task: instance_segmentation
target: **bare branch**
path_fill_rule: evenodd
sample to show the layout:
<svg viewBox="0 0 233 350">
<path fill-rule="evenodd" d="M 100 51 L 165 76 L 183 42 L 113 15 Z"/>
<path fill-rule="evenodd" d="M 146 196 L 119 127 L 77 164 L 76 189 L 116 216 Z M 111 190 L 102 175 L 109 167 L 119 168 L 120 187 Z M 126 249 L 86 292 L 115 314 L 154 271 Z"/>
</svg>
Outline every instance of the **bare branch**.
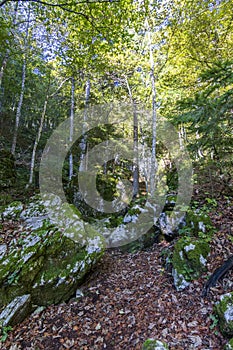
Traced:
<svg viewBox="0 0 233 350">
<path fill-rule="evenodd" d="M 80 15 L 85 15 L 82 13 L 80 13 L 73 10 L 68 9 L 67 7 L 72 6 L 74 3 L 75 5 L 82 4 L 87 4 L 89 5 L 97 3 L 110 3 L 117 2 L 117 3 L 121 0 L 103 0 L 91 1 L 86 0 L 73 3 L 67 3 L 61 4 L 55 3 L 57 4 L 50 3 L 40 0 L 28 0 L 26 1 L 36 2 L 47 6 L 58 7 L 62 8 L 65 12 L 66 11 Z M 2 7 L 6 3 L 10 1 L 19 1 L 17 0 L 4 0 L 0 2 L 0 7 Z"/>
</svg>

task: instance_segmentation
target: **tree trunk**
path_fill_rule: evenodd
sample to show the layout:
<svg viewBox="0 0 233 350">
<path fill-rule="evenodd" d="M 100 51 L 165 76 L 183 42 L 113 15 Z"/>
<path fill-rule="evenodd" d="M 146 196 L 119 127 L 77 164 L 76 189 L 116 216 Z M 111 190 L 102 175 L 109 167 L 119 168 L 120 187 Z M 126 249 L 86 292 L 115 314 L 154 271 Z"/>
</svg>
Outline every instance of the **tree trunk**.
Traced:
<svg viewBox="0 0 233 350">
<path fill-rule="evenodd" d="M 30 16 L 30 8 L 29 6 L 28 12 L 26 28 L 25 34 L 24 49 L 24 57 L 22 71 L 21 91 L 16 113 L 15 124 L 11 151 L 14 156 L 15 152 L 17 142 L 18 130 L 18 129 L 21 116 L 21 112 L 23 101 L 25 89 L 26 70 L 27 64 L 28 43 L 29 30 Z"/>
<path fill-rule="evenodd" d="M 156 163 L 156 145 L 157 117 L 156 97 L 155 74 L 155 66 L 153 54 L 151 37 L 151 33 L 149 30 L 149 41 L 148 46 L 149 44 L 150 62 L 150 74 L 151 80 L 152 102 L 152 135 L 151 156 L 151 163 L 150 184 L 150 192 L 151 196 L 154 196 L 155 192 L 155 176 L 157 168 Z"/>
<path fill-rule="evenodd" d="M 37 136 L 34 143 L 31 160 L 30 170 L 29 185 L 32 184 L 33 180 L 34 171 L 35 163 L 35 159 L 37 147 L 40 140 L 40 139 L 42 132 L 44 121 L 46 113 L 49 96 L 47 94 L 43 109 L 41 117 L 40 124 Z"/>
<path fill-rule="evenodd" d="M 1 68 L 0 69 L 0 88 L 1 90 L 2 81 L 4 73 L 4 71 L 6 67 L 9 57 L 9 49 L 7 49 L 7 51 L 4 57 Z M 17 17 L 18 6 L 18 2 L 17 1 L 14 7 L 13 19 L 13 23 L 12 21 L 13 29 L 16 23 Z"/>
<path fill-rule="evenodd" d="M 133 139 L 134 145 L 133 152 L 134 150 L 133 169 L 133 198 L 134 198 L 138 195 L 139 191 L 139 176 L 138 157 L 138 119 L 136 107 L 136 104 L 133 98 L 131 89 L 126 76 L 125 75 L 125 79 L 130 99 L 131 103 L 133 107 Z"/>
<path fill-rule="evenodd" d="M 85 94 L 84 110 L 83 127 L 82 134 L 82 138 L 80 146 L 81 150 L 80 163 L 79 171 L 85 171 L 86 167 L 84 160 L 87 147 L 86 130 L 86 125 L 85 125 L 87 118 L 87 114 L 88 106 L 90 98 L 90 91 L 91 87 L 90 80 L 89 78 L 86 83 Z"/>
<path fill-rule="evenodd" d="M 74 123 L 74 111 L 75 95 L 74 97 L 75 91 L 75 86 L 74 79 L 72 76 L 71 81 L 71 102 L 70 119 L 70 132 L 69 141 L 71 142 L 73 141 Z M 72 151 L 70 151 L 69 160 L 69 180 L 70 182 L 73 176 L 73 158 Z"/>
<path fill-rule="evenodd" d="M 31 159 L 30 170 L 30 174 L 29 181 L 28 185 L 31 185 L 33 181 L 34 170 L 35 166 L 36 153 L 39 142 L 41 137 L 45 119 L 46 115 L 47 106 L 49 101 L 49 98 L 51 98 L 60 90 L 64 83 L 64 82 L 68 80 L 69 79 L 65 79 L 60 85 L 56 91 L 52 94 L 49 94 L 50 84 L 50 82 L 48 86 L 47 93 L 45 100 L 41 117 L 40 121 L 40 125 L 38 131 L 33 147 L 32 155 Z"/>
</svg>

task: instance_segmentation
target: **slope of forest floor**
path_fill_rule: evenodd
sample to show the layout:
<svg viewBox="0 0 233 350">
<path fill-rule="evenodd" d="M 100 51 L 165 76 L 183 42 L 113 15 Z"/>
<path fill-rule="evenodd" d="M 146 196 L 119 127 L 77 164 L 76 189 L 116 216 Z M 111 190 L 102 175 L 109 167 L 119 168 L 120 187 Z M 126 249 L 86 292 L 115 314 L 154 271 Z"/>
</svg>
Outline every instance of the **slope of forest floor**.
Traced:
<svg viewBox="0 0 233 350">
<path fill-rule="evenodd" d="M 82 287 L 83 297 L 71 300 L 67 303 L 48 307 L 42 312 L 32 315 L 10 332 L 6 342 L 1 344 L 0 348 L 13 350 L 26 349 L 34 350 L 38 349 L 55 350 L 71 349 L 88 350 L 139 350 L 146 338 L 155 338 L 167 342 L 171 350 L 195 349 L 216 350 L 223 349 L 227 341 L 220 334 L 216 320 L 213 314 L 213 304 L 219 299 L 221 294 L 233 291 L 233 270 L 228 273 L 209 294 L 205 299 L 201 297 L 202 289 L 207 277 L 226 259 L 233 254 L 232 246 L 233 232 L 232 221 L 233 223 L 232 199 L 222 196 L 218 201 L 218 206 L 210 215 L 213 222 L 217 229 L 215 236 L 211 243 L 211 253 L 208 260 L 208 271 L 202 277 L 190 284 L 188 288 L 181 292 L 177 292 L 174 287 L 170 269 L 166 269 L 164 255 L 165 251 L 172 249 L 174 242 L 168 243 L 164 241 L 153 246 L 150 251 L 139 252 L 135 254 L 123 253 L 116 251 L 107 251 L 95 270 Z"/>
</svg>

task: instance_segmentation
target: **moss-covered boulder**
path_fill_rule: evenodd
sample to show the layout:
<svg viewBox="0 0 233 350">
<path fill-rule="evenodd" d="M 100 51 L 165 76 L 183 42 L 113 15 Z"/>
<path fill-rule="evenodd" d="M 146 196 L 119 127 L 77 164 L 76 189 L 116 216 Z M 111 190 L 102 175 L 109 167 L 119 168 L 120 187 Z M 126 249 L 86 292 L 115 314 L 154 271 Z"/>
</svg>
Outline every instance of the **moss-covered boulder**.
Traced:
<svg viewBox="0 0 233 350">
<path fill-rule="evenodd" d="M 16 178 L 15 161 L 14 156 L 12 155 L 10 151 L 4 149 L 0 149 L 0 189 L 5 189 L 13 186 L 15 182 Z"/>
<path fill-rule="evenodd" d="M 220 330 L 223 335 L 228 337 L 232 337 L 233 335 L 233 291 L 232 293 L 228 293 L 223 295 L 220 297 L 220 301 L 215 304 L 214 310 L 218 317 Z"/>
<path fill-rule="evenodd" d="M 191 281 L 199 277 L 206 268 L 206 259 L 210 251 L 210 248 L 207 242 L 193 238 L 187 237 L 182 237 L 175 244 L 172 258 L 172 262 L 173 270 L 172 272 L 175 286 L 177 290 L 182 290 L 189 285 Z"/>
<path fill-rule="evenodd" d="M 148 339 L 143 343 L 142 350 L 167 350 L 169 349 L 167 345 L 166 343 L 165 345 L 165 343 L 158 340 L 152 339 Z"/>
<path fill-rule="evenodd" d="M 3 252 L 0 259 L 0 307 L 5 306 L 16 297 L 21 295 L 30 294 L 32 299 L 32 303 L 38 305 L 47 305 L 67 300 L 74 294 L 77 288 L 82 282 L 84 277 L 96 263 L 103 253 L 104 249 L 102 240 L 94 230 L 83 232 L 83 241 L 77 242 L 67 237 L 60 231 L 52 225 L 45 223 L 41 228 L 24 234 L 23 238 L 19 237 L 13 241 Z"/>
</svg>

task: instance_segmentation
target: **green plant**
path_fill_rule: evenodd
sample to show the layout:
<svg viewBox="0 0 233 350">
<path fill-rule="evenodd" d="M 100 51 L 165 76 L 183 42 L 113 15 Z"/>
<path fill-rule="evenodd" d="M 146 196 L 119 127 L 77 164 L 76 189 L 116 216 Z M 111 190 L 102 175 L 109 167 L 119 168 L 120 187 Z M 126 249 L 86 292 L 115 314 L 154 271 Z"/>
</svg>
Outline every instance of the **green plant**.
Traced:
<svg viewBox="0 0 233 350">
<path fill-rule="evenodd" d="M 0 342 L 5 342 L 8 336 L 8 332 L 12 330 L 13 328 L 10 326 L 1 326 L 1 335 Z"/>
<path fill-rule="evenodd" d="M 209 318 L 214 322 L 210 325 L 209 329 L 210 327 L 211 331 L 213 329 L 216 327 L 219 321 L 217 316 L 213 314 L 210 314 Z"/>
</svg>

